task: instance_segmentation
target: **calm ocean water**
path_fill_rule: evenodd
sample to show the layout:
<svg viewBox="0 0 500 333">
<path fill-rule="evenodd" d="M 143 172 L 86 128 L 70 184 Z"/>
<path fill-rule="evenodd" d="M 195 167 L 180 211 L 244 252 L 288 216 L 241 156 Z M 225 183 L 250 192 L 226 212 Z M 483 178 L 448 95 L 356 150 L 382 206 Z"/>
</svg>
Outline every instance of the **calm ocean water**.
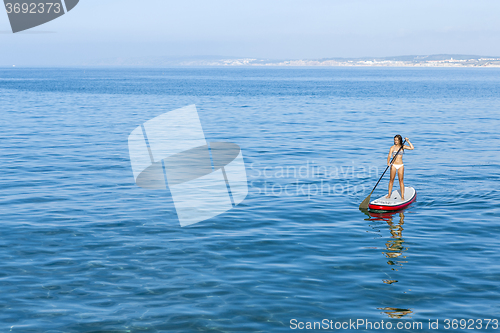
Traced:
<svg viewBox="0 0 500 333">
<path fill-rule="evenodd" d="M 462 326 L 446 329 L 446 319 L 473 320 L 476 331 L 495 331 L 493 321 L 486 330 L 486 319 L 500 319 L 500 213 L 500 70 L 496 69 L 271 68 L 83 69 L 0 69 L 1 141 L 0 213 L 3 229 L 0 241 L 0 332 L 292 332 L 290 320 L 305 322 L 362 320 L 393 325 L 423 322 L 423 329 L 401 329 L 407 332 L 428 331 L 428 320 L 439 320 L 437 332 L 471 332 Z M 250 188 L 246 200 L 231 211 L 189 227 L 180 227 L 169 191 L 141 189 L 134 184 L 126 140 L 133 129 L 158 114 L 196 103 L 207 140 L 235 142 L 242 147 Z M 409 137 L 416 149 L 405 154 L 405 184 L 417 188 L 418 201 L 401 213 L 366 215 L 357 209 L 385 169 L 387 154 L 396 133 Z M 382 196 L 387 190 L 387 174 L 372 197 Z M 362 326 L 359 331 L 383 331 Z"/>
</svg>

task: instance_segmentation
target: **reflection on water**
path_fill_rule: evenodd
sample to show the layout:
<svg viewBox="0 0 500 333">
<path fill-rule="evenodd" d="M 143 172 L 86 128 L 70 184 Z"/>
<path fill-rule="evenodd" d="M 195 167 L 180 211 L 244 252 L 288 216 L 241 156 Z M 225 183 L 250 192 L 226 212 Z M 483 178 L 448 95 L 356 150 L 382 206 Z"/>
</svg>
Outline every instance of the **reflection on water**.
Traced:
<svg viewBox="0 0 500 333">
<path fill-rule="evenodd" d="M 391 267 L 391 270 L 398 271 L 398 266 L 401 267 L 408 261 L 402 260 L 407 258 L 402 254 L 408 250 L 408 248 L 404 246 L 404 239 L 402 233 L 404 229 L 403 227 L 404 223 L 404 210 L 397 212 L 383 212 L 379 213 L 373 212 L 366 212 L 371 217 L 366 220 L 375 221 L 384 221 L 389 225 L 390 238 L 385 242 L 386 249 L 383 253 L 388 260 L 386 264 L 396 267 Z M 394 280 L 382 280 L 386 283 L 391 284 L 398 281 Z"/>
<path fill-rule="evenodd" d="M 409 309 L 395 308 L 388 307 L 384 307 L 386 308 L 377 308 L 380 310 L 384 310 L 383 312 L 389 316 L 391 318 L 393 318 L 398 319 L 414 312 Z"/>
<path fill-rule="evenodd" d="M 389 284 L 395 283 L 399 281 L 397 280 L 391 280 L 386 279 L 382 280 L 384 283 Z"/>
<path fill-rule="evenodd" d="M 403 227 L 404 223 L 404 209 L 397 212 L 381 212 L 363 211 L 369 218 L 365 220 L 372 221 L 382 221 L 386 222 L 389 228 L 390 236 L 385 243 L 386 251 L 382 252 L 386 258 L 388 258 L 387 264 L 391 266 L 391 270 L 396 271 L 403 266 L 403 264 L 408 262 L 405 255 L 402 255 L 409 249 L 403 245 L 405 241 L 402 233 L 404 229 Z M 381 310 L 391 318 L 401 318 L 409 314 L 413 313 L 413 311 L 409 309 L 388 307 L 376 309 Z M 382 282 L 390 285 L 398 282 L 398 280 L 392 279 L 383 279 Z M 377 229 L 380 227 L 378 224 Z"/>
<path fill-rule="evenodd" d="M 406 259 L 406 256 L 402 256 L 403 252 L 408 249 L 403 246 L 404 242 L 404 238 L 403 240 L 402 235 L 404 220 L 404 213 L 400 211 L 399 215 L 399 219 L 398 223 L 394 223 L 392 215 L 386 221 L 389 226 L 391 237 L 386 243 L 387 252 L 384 252 L 387 258 L 394 259 L 387 262 L 390 265 L 402 266 L 403 263 L 407 263 L 407 261 L 401 260 L 394 260 L 402 255 L 401 259 Z M 392 268 L 392 270 L 397 270 L 397 268 Z"/>
</svg>

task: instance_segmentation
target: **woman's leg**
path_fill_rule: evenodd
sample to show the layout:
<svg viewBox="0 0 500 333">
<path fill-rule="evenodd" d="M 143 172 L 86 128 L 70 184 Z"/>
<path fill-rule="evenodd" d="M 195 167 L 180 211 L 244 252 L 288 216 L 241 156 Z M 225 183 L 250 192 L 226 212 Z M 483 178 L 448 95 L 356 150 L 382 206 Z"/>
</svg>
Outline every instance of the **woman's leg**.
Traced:
<svg viewBox="0 0 500 333">
<path fill-rule="evenodd" d="M 395 181 L 396 172 L 396 168 L 393 166 L 391 166 L 390 173 L 390 178 L 388 192 L 389 192 L 386 198 L 390 198 L 392 191 L 393 185 L 394 179 Z"/>
<path fill-rule="evenodd" d="M 404 200 L 404 166 L 402 166 L 396 171 L 398 172 L 398 176 L 401 192 L 401 199 Z"/>
</svg>

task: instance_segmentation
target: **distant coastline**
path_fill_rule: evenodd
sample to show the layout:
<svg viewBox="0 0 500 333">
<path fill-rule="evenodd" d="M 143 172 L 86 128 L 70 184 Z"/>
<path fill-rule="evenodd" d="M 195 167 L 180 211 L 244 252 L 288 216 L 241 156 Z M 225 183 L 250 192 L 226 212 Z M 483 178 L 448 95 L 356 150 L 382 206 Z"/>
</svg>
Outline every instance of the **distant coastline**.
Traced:
<svg viewBox="0 0 500 333">
<path fill-rule="evenodd" d="M 110 66 L 143 67 L 186 66 L 200 66 L 204 67 L 223 66 L 232 66 L 285 67 L 312 67 L 316 66 L 329 67 L 500 67 L 500 57 L 465 55 L 458 55 L 443 54 L 439 55 L 417 55 L 389 57 L 339 58 L 308 59 L 280 60 L 215 56 L 178 58 L 160 57 L 124 58 L 108 59 L 84 63 L 83 66 Z"/>
</svg>

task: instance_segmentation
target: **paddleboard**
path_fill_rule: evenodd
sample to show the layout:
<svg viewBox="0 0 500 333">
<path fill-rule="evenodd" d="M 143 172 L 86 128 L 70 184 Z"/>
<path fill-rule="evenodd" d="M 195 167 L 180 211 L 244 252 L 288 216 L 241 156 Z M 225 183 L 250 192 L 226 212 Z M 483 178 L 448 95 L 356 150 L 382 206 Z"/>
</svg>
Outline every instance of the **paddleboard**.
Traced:
<svg viewBox="0 0 500 333">
<path fill-rule="evenodd" d="M 392 211 L 401 209 L 407 206 L 416 201 L 416 190 L 412 187 L 405 187 L 405 200 L 401 200 L 400 190 L 394 190 L 391 195 L 389 199 L 385 195 L 381 197 L 370 202 L 369 209 L 374 210 Z"/>
</svg>

